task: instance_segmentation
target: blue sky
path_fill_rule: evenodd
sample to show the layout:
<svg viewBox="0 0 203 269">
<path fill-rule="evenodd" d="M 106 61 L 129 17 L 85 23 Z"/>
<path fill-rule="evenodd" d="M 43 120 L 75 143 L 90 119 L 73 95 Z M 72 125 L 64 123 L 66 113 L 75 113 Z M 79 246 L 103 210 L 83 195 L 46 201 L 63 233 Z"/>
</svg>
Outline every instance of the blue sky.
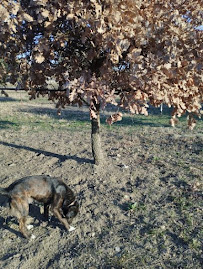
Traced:
<svg viewBox="0 0 203 269">
<path fill-rule="evenodd" d="M 202 30 L 203 30 L 203 25 L 199 26 L 195 29 Z"/>
</svg>

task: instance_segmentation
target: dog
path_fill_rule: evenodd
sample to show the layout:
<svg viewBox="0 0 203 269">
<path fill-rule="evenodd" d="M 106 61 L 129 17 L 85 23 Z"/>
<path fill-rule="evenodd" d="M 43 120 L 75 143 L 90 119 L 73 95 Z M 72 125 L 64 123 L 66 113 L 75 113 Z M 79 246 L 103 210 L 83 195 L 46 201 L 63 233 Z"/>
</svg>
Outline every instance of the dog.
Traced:
<svg viewBox="0 0 203 269">
<path fill-rule="evenodd" d="M 43 175 L 37 175 L 35 176 L 30 176 L 22 178 L 14 182 L 6 188 L 0 188 L 0 193 L 3 195 L 9 197 L 8 202 L 10 209 L 10 214 L 18 218 L 19 224 L 19 229 L 25 238 L 29 238 L 30 236 L 26 225 L 26 221 L 29 213 L 29 204 L 35 200 L 44 204 L 44 217 L 46 221 L 48 221 L 49 211 L 49 207 L 53 213 L 65 227 L 68 230 L 73 219 L 79 211 L 79 203 L 76 201 L 74 193 L 64 182 L 57 178 Z"/>
</svg>

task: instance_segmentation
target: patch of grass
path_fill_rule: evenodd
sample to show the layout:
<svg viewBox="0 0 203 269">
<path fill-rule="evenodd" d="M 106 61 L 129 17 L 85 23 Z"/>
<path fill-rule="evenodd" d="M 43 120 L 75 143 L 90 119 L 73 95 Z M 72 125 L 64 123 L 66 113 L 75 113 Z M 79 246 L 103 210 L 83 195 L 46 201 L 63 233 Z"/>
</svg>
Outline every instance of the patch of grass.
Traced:
<svg viewBox="0 0 203 269">
<path fill-rule="evenodd" d="M 174 200 L 175 201 L 173 201 L 177 208 L 178 208 L 182 211 L 185 210 L 190 209 L 190 208 L 192 205 L 191 201 L 186 197 L 185 196 L 181 196 L 179 197 L 175 197 Z"/>
<path fill-rule="evenodd" d="M 139 268 L 145 268 L 145 267 L 147 263 L 147 257 L 143 255 L 137 256 L 138 255 L 133 255 L 133 253 L 124 252 L 119 255 L 115 255 L 117 256 L 107 258 L 106 268 L 110 269 L 111 268 L 120 269 Z"/>
<path fill-rule="evenodd" d="M 0 123 L 0 129 L 7 129 L 11 128 L 16 129 L 18 126 L 18 124 L 14 122 L 6 120 L 1 120 Z"/>
<path fill-rule="evenodd" d="M 155 162 L 161 160 L 161 157 L 155 156 L 153 156 L 153 159 Z"/>
<path fill-rule="evenodd" d="M 132 203 L 131 202 L 128 206 L 128 210 L 131 211 L 142 211 L 146 210 L 146 208 L 145 204 L 141 203 L 139 204 L 136 202 Z"/>
<path fill-rule="evenodd" d="M 201 250 L 201 248 L 202 244 L 201 244 L 200 240 L 198 240 L 195 238 L 194 238 L 190 241 L 189 246 L 190 248 L 196 250 Z"/>
<path fill-rule="evenodd" d="M 30 101 L 27 93 L 15 93 L 14 98 L 7 99 L 7 105 L 14 103 L 13 100 L 15 100 L 15 104 L 23 102 L 27 104 L 27 105 L 31 104 L 32 106 L 29 110 L 29 115 L 33 115 L 33 117 L 37 119 L 35 124 L 34 120 L 30 122 L 30 126 L 33 127 L 42 129 L 51 129 L 52 126 L 48 127 L 49 124 L 54 124 L 56 128 L 62 129 L 71 128 L 73 129 L 82 127 L 90 127 L 89 113 L 88 110 L 80 111 L 72 110 L 70 106 L 66 108 L 68 109 L 62 110 L 62 116 L 58 117 L 57 114 L 54 103 L 50 102 L 45 96 L 45 98 L 41 97 Z M 171 117 L 171 108 L 165 107 L 162 115 L 159 108 L 149 107 L 149 116 L 139 115 L 131 115 L 123 110 L 123 117 L 122 121 L 115 123 L 109 127 L 106 122 L 106 118 L 108 117 L 105 113 L 101 113 L 101 123 L 103 128 L 109 128 L 115 130 L 120 130 L 120 128 L 128 126 L 128 131 L 133 133 L 138 129 L 148 127 L 156 128 L 159 127 L 171 127 L 169 121 Z M 185 115 L 179 119 L 179 123 L 176 127 L 179 129 L 182 128 L 187 129 L 187 120 Z M 27 116 L 23 115 L 25 111 L 21 110 L 23 111 L 17 113 L 20 119 L 14 123 L 18 123 L 20 122 L 19 126 L 22 126 L 22 120 L 25 120 L 25 125 L 28 125 L 26 120 Z M 199 129 L 203 128 L 203 120 L 197 120 L 197 124 L 195 129 L 199 130 Z M 37 121 L 39 117 L 43 119 L 44 115 L 47 117 L 46 122 L 43 126 L 42 121 L 38 122 Z M 68 128 L 66 124 L 56 123 L 61 119 L 65 120 L 68 124 Z M 110 111 L 107 107 L 108 112 L 113 112 L 112 108 Z M 57 122 L 51 122 L 54 118 Z M 50 104 L 50 108 L 46 106 Z M 36 107 L 32 105 L 36 104 Z"/>
<path fill-rule="evenodd" d="M 170 213 L 171 220 L 176 224 L 173 227 L 173 229 L 178 238 L 180 238 L 184 244 L 188 246 L 188 248 L 189 248 L 197 252 L 201 252 L 201 242 L 200 244 L 201 236 L 201 226 L 199 230 L 199 227 L 200 223 L 198 224 L 201 218 L 200 215 L 201 215 L 198 209 L 200 206 L 197 198 L 189 195 L 188 194 L 188 193 L 184 191 L 179 194 L 179 195 L 172 197 L 172 203 L 174 206 L 174 214 Z"/>
<path fill-rule="evenodd" d="M 11 129 L 18 130 L 22 128 L 28 127 L 30 129 L 34 131 L 45 130 L 47 131 L 52 130 L 67 130 L 78 131 L 82 129 L 90 128 L 90 123 L 78 120 L 76 121 L 62 121 L 59 119 L 57 119 L 47 116 L 46 117 L 38 115 L 26 115 L 22 113 L 12 116 L 7 116 L 2 119 L 2 116 L 1 118 L 0 125 L 0 129 Z"/>
</svg>

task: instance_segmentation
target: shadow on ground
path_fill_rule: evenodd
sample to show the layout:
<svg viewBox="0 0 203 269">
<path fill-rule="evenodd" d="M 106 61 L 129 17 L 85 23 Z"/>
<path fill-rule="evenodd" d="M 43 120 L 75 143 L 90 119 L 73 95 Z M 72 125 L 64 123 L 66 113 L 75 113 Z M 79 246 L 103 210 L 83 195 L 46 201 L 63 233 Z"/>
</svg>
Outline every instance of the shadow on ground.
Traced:
<svg viewBox="0 0 203 269">
<path fill-rule="evenodd" d="M 4 217 L 0 217 L 0 229 L 5 230 L 7 230 L 16 235 L 16 236 L 26 240 L 18 229 L 19 229 L 18 223 L 17 219 L 12 216 L 6 216 Z M 29 213 L 28 217 L 30 217 L 34 220 L 36 220 L 39 222 L 34 221 L 33 226 L 34 226 L 33 229 L 38 226 L 45 221 L 43 214 L 40 213 L 40 209 L 39 204 L 30 204 L 29 207 Z M 47 222 L 47 225 L 53 228 L 59 227 L 60 228 L 62 233 L 67 230 L 65 228 L 61 223 L 60 223 L 58 219 L 57 220 L 54 216 L 50 216 L 52 217 L 49 217 L 49 222 Z M 3 201 L 2 203 L 3 196 L 1 194 L 0 199 L 0 206 L 6 207 L 6 204 L 5 206 Z M 17 228 L 15 229 L 11 228 L 10 225 L 11 223 L 17 225 Z M 7 257 L 9 256 L 5 255 L 5 259 L 9 258 Z"/>
<path fill-rule="evenodd" d="M 17 99 L 10 97 L 0 97 L 0 102 L 19 102 L 19 99 Z"/>
<path fill-rule="evenodd" d="M 8 120 L 4 121 L 6 120 L 2 121 L 0 119 L 0 129 L 5 129 L 13 127 L 17 127 L 19 125 L 15 123 L 14 123 L 10 121 L 6 121 Z"/>
<path fill-rule="evenodd" d="M 74 155 L 72 156 L 62 155 L 55 153 L 38 149 L 37 149 L 30 147 L 21 145 L 17 145 L 12 143 L 8 143 L 3 141 L 0 141 L 0 144 L 6 146 L 13 148 L 29 150 L 28 151 L 34 152 L 39 155 L 42 154 L 46 156 L 58 158 L 60 163 L 70 159 L 73 160 L 77 161 L 79 163 L 93 163 L 93 160 L 85 158 L 81 158 Z"/>
<path fill-rule="evenodd" d="M 141 126 L 162 127 L 170 127 L 169 121 L 170 117 L 170 113 L 171 109 L 168 108 L 164 110 L 164 111 L 161 115 L 160 113 L 160 109 L 151 107 L 149 110 L 149 117 L 141 115 L 135 116 L 137 115 L 125 116 L 125 114 L 122 120 L 122 121 L 116 123 L 113 125 L 122 126 Z M 52 118 L 55 119 L 61 119 L 69 121 L 87 122 L 88 123 L 90 122 L 90 118 L 89 111 L 82 110 L 78 108 L 77 109 L 69 107 L 64 110 L 62 110 L 62 112 L 60 116 L 58 116 L 57 111 L 57 109 L 53 108 L 41 107 L 39 108 L 34 108 L 20 109 L 19 111 L 21 112 L 32 113 L 36 115 L 47 115 Z M 101 112 L 101 123 L 107 125 L 105 120 L 109 117 L 110 113 L 114 113 L 117 111 L 114 107 L 111 109 L 107 107 L 108 115 L 105 115 L 107 114 Z M 159 116 L 157 119 L 152 117 L 154 116 Z"/>
</svg>

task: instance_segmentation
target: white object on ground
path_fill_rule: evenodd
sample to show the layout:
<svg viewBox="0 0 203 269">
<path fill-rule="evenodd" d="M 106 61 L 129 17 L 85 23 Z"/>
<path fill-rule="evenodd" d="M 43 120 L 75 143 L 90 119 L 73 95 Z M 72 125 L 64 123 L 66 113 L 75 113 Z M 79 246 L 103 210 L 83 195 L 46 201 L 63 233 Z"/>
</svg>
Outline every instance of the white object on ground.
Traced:
<svg viewBox="0 0 203 269">
<path fill-rule="evenodd" d="M 72 226 L 70 226 L 69 231 L 70 232 L 75 230 L 76 228 Z"/>
<path fill-rule="evenodd" d="M 34 227 L 33 225 L 29 224 L 28 226 L 27 224 L 27 229 L 30 230 Z"/>
<path fill-rule="evenodd" d="M 127 169 L 130 167 L 124 164 L 123 166 L 126 170 Z"/>
<path fill-rule="evenodd" d="M 36 236 L 32 234 L 31 236 L 31 240 L 37 239 L 36 238 Z"/>
</svg>

